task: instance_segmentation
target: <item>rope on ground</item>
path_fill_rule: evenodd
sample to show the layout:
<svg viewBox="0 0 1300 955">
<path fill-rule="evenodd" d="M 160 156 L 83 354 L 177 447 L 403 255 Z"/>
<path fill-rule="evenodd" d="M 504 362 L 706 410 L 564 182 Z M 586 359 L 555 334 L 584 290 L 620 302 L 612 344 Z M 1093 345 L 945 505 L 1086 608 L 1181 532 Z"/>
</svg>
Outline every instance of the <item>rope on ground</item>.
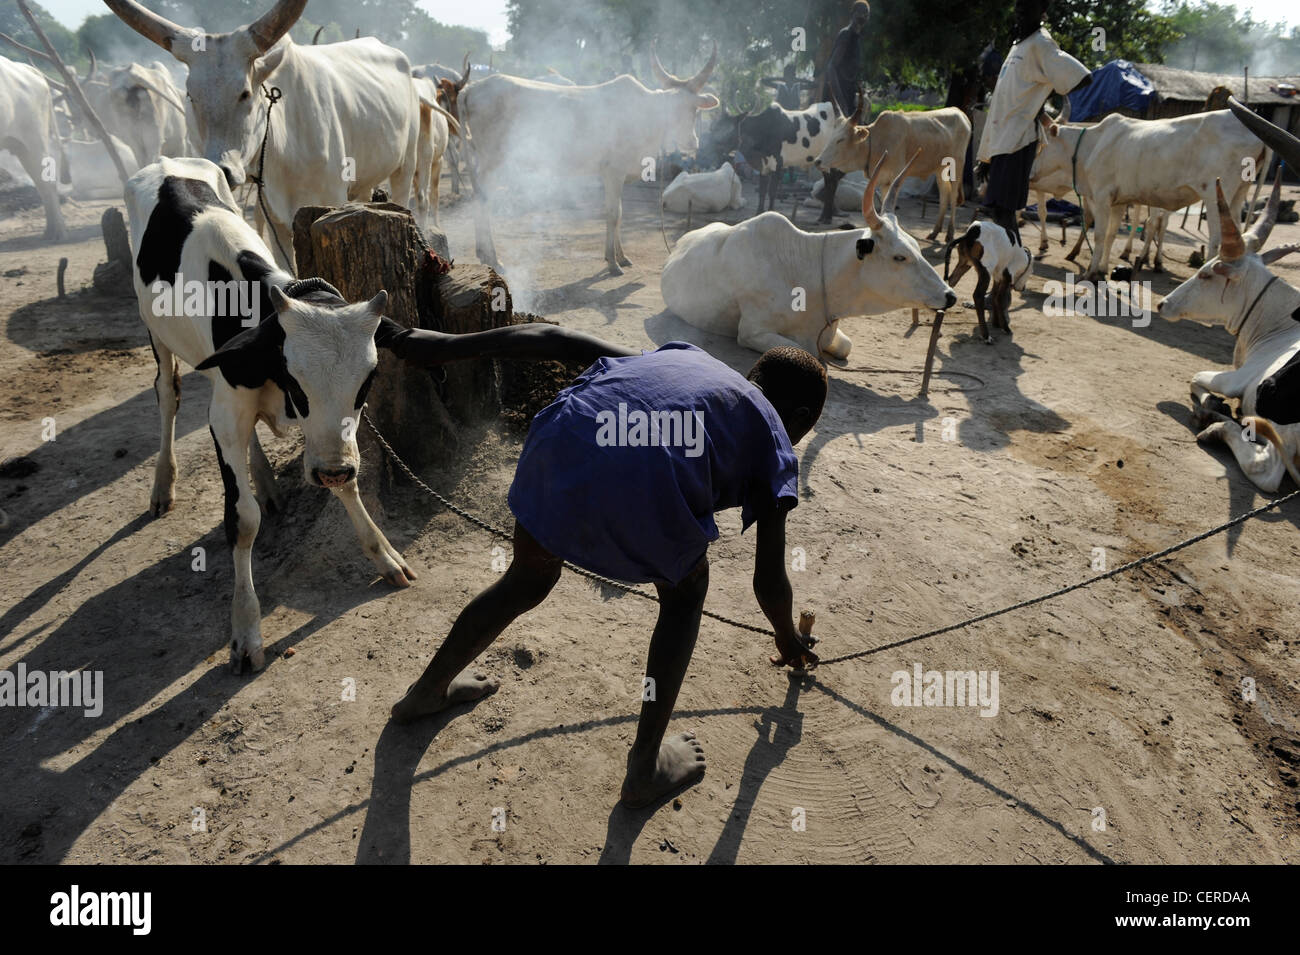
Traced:
<svg viewBox="0 0 1300 955">
<path fill-rule="evenodd" d="M 955 623 L 872 648 L 821 660 L 817 666 L 826 666 L 872 655 L 951 632 L 1059 597 L 1158 560 L 1277 508 L 1300 496 L 1298 489 L 1217 526 L 1158 551 L 1075 583 L 1029 599 Z M 505 540 L 512 539 L 508 533 L 460 507 L 430 487 L 411 470 L 381 434 L 363 406 L 362 416 L 377 441 L 389 457 L 414 484 L 453 512 L 486 531 Z M 565 562 L 564 566 L 586 578 L 648 600 L 658 602 L 654 595 Z M 774 632 L 704 610 L 703 615 L 736 628 L 775 638 Z"/>
</svg>

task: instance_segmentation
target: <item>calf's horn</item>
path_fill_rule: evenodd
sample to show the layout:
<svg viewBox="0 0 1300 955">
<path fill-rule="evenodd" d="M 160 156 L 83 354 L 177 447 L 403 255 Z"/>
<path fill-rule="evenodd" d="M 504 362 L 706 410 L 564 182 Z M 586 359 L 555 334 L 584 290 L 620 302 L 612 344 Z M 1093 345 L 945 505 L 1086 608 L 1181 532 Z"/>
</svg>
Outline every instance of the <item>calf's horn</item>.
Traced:
<svg viewBox="0 0 1300 955">
<path fill-rule="evenodd" d="M 1300 169 L 1300 139 L 1256 114 L 1233 97 L 1229 97 L 1227 102 L 1229 107 L 1236 117 L 1260 139 L 1274 150 L 1293 169 Z"/>
<path fill-rule="evenodd" d="M 1222 191 L 1221 180 L 1216 179 L 1216 196 L 1220 222 L 1221 238 L 1219 257 L 1221 262 L 1230 262 L 1241 258 L 1246 252 L 1245 244 Z"/>
</svg>

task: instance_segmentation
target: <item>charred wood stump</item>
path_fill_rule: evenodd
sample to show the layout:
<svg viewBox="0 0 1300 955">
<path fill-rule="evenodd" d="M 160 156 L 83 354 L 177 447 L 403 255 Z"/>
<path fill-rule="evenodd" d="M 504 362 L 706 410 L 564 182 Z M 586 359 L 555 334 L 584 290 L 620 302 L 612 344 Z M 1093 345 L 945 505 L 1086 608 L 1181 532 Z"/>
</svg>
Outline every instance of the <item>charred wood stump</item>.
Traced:
<svg viewBox="0 0 1300 955">
<path fill-rule="evenodd" d="M 109 208 L 102 214 L 101 224 L 107 255 L 107 261 L 96 266 L 93 275 L 93 285 L 101 294 L 135 296 L 130 242 L 122 213 L 116 208 Z"/>
<path fill-rule="evenodd" d="M 294 250 L 299 278 L 320 277 L 333 284 L 349 302 L 366 301 L 383 288 L 389 295 L 388 317 L 406 327 L 462 334 L 510 324 L 511 302 L 504 280 L 487 267 L 467 265 L 448 270 L 449 262 L 434 250 L 447 248 L 445 237 L 432 233 L 424 242 L 408 209 L 391 203 L 349 204 L 339 208 L 305 207 L 298 210 L 293 223 Z M 380 349 L 378 370 L 366 406 L 377 428 L 413 471 L 444 463 L 459 444 L 463 424 L 500 413 L 499 381 L 494 363 L 487 359 L 428 369 L 411 366 Z M 364 424 L 358 425 L 357 438 L 367 471 L 380 474 L 379 490 L 392 488 L 398 474 Z"/>
</svg>

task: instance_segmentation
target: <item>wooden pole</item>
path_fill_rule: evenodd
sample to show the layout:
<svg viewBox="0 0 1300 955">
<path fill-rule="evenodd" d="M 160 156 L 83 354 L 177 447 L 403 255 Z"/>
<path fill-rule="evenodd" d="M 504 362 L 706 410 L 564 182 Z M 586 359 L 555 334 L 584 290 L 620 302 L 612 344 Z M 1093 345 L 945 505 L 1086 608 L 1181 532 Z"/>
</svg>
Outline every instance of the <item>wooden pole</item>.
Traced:
<svg viewBox="0 0 1300 955">
<path fill-rule="evenodd" d="M 945 312 L 940 310 L 935 313 L 924 369 L 922 385 L 920 390 L 919 397 L 924 398 L 928 396 L 928 391 L 937 344 L 940 334 L 941 326 Z"/>
<path fill-rule="evenodd" d="M 66 67 L 32 13 L 25 0 L 16 0 L 18 7 L 28 21 L 35 34 L 47 51 L 48 56 L 63 78 L 68 88 L 68 93 L 98 134 L 116 168 L 124 186 L 129 176 L 126 168 L 113 143 L 111 135 L 85 98 L 75 74 Z"/>
</svg>

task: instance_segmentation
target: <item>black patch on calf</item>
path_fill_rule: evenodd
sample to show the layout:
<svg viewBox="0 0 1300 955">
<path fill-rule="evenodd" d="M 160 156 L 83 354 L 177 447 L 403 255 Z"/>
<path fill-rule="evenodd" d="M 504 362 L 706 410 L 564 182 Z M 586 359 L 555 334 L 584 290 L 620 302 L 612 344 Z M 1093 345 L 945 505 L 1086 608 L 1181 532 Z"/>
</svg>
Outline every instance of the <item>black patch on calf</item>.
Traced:
<svg viewBox="0 0 1300 955">
<path fill-rule="evenodd" d="M 1255 413 L 1279 425 L 1288 425 L 1300 422 L 1300 354 L 1296 354 L 1275 373 L 1260 384 L 1256 392 Z"/>
<path fill-rule="evenodd" d="M 240 316 L 236 315 L 211 315 L 213 344 L 215 348 L 219 348 L 241 331 L 244 327 Z M 209 283 L 229 282 L 234 280 L 230 272 L 219 263 L 210 260 L 207 279 Z"/>
<path fill-rule="evenodd" d="M 826 120 L 829 118 L 825 110 L 819 111 L 819 115 L 822 120 Z"/>
<path fill-rule="evenodd" d="M 871 253 L 874 249 L 874 238 L 857 239 L 855 246 L 859 260 L 863 259 L 866 255 Z"/>
<path fill-rule="evenodd" d="M 234 472 L 223 456 L 221 445 L 216 436 L 214 431 L 210 426 L 209 431 L 213 438 L 224 489 L 224 529 L 228 545 L 234 547 L 237 541 L 239 524 L 237 506 L 239 491 Z"/>
<path fill-rule="evenodd" d="M 819 133 L 820 127 L 820 123 L 818 119 L 811 117 L 807 117 L 807 127 L 809 135 L 815 138 Z M 809 146 L 809 142 L 805 140 L 805 146 Z M 824 120 L 824 114 L 822 114 Z"/>
<path fill-rule="evenodd" d="M 1300 322 L 1300 308 L 1298 308 L 1291 313 L 1291 318 L 1296 321 Z"/>
<path fill-rule="evenodd" d="M 158 202 L 150 216 L 136 258 L 136 264 L 144 283 L 150 286 L 157 278 L 174 284 L 180 265 L 182 248 L 191 232 L 194 218 L 208 207 L 227 208 L 207 183 L 199 180 L 169 176 L 164 178 L 158 192 Z"/>
<path fill-rule="evenodd" d="M 250 282 L 257 282 L 259 286 L 259 305 L 261 320 L 265 321 L 276 313 L 270 297 L 269 286 L 265 278 L 274 270 L 274 266 L 254 251 L 244 250 L 236 256 L 236 262 L 244 279 Z"/>
<path fill-rule="evenodd" d="M 290 417 L 294 417 L 293 408 L 304 418 L 310 414 L 308 399 L 296 378 L 289 373 L 283 364 L 283 357 L 281 359 L 280 377 L 276 379 L 276 383 L 286 392 L 286 410 Z"/>
<path fill-rule="evenodd" d="M 802 143 L 805 148 L 809 148 L 811 143 L 810 137 L 804 136 L 802 139 Z"/>
</svg>

